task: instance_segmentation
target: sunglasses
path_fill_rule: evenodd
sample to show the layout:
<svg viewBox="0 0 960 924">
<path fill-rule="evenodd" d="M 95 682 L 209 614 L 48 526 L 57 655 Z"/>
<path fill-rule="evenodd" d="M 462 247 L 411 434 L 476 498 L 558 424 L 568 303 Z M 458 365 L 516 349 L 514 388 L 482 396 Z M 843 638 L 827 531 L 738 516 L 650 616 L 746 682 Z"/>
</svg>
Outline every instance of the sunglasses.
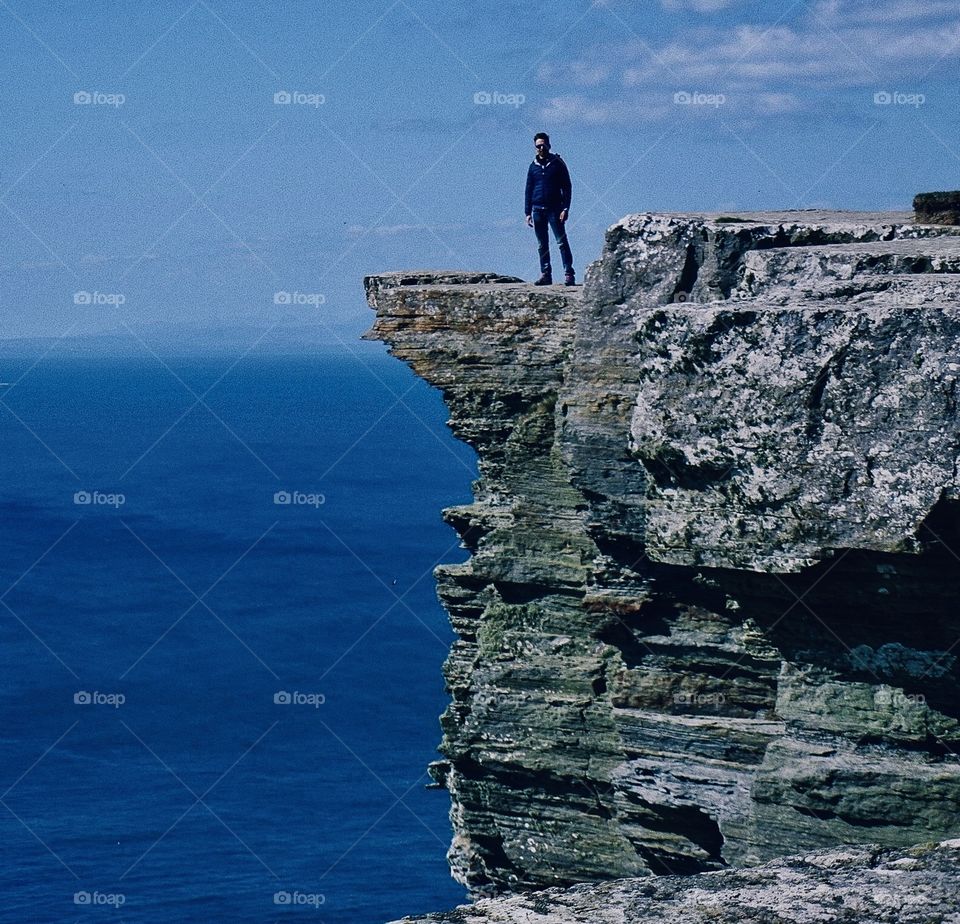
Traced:
<svg viewBox="0 0 960 924">
<path fill-rule="evenodd" d="M 536 143 L 535 146 L 537 148 L 543 148 L 548 146 L 547 144 L 543 143 Z"/>
</svg>

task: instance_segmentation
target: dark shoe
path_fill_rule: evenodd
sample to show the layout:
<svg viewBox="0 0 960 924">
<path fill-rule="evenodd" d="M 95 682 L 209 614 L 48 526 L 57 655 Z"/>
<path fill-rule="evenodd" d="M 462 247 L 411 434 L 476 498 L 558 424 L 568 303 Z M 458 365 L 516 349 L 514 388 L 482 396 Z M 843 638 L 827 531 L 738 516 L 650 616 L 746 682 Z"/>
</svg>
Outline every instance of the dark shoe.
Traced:
<svg viewBox="0 0 960 924">
<path fill-rule="evenodd" d="M 552 285 L 552 276 L 549 274 L 543 274 L 540 278 L 536 280 L 533 284 L 539 286 L 548 285 Z"/>
<path fill-rule="evenodd" d="M 575 279 L 575 274 L 572 272 L 566 274 L 565 279 L 565 285 L 572 286 L 576 284 Z"/>
</svg>

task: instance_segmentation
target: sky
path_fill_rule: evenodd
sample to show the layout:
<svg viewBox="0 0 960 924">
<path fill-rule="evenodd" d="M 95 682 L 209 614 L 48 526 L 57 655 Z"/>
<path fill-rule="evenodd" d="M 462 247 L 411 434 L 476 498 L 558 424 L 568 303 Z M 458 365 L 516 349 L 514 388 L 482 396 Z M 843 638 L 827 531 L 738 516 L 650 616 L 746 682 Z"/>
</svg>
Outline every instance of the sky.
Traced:
<svg viewBox="0 0 960 924">
<path fill-rule="evenodd" d="M 281 342 L 351 346 L 371 321 L 361 288 L 364 274 L 411 268 L 487 269 L 532 279 L 538 275 L 535 238 L 523 219 L 523 184 L 536 130 L 546 130 L 572 172 L 573 200 L 568 228 L 578 275 L 600 254 L 605 229 L 629 212 L 833 208 L 905 211 L 918 191 L 960 188 L 960 5 L 954 0 L 595 0 L 494 0 L 482 4 L 431 0 L 258 3 L 236 0 L 130 2 L 0 0 L 0 117 L 0 338 L 71 338 L 106 332 L 153 346 L 213 343 L 254 335 Z"/>
</svg>

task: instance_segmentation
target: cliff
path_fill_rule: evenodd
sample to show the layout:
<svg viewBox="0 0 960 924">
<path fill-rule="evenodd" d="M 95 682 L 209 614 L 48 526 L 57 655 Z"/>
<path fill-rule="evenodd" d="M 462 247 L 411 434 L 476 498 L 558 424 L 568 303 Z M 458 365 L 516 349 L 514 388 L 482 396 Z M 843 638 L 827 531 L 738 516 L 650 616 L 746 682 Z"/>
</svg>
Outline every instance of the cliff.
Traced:
<svg viewBox="0 0 960 924">
<path fill-rule="evenodd" d="M 848 843 L 896 847 L 960 834 L 960 545 L 957 390 L 960 367 L 960 229 L 913 224 L 908 215 L 797 212 L 730 216 L 633 214 L 611 227 L 582 288 L 534 287 L 493 273 L 389 272 L 364 280 L 377 319 L 370 333 L 445 395 L 454 434 L 477 449 L 480 475 L 471 504 L 444 511 L 472 554 L 468 563 L 437 568 L 438 591 L 458 636 L 443 670 L 452 700 L 442 719 L 442 756 L 431 771 L 451 796 L 452 874 L 477 895 L 628 877 L 705 872 Z"/>
</svg>

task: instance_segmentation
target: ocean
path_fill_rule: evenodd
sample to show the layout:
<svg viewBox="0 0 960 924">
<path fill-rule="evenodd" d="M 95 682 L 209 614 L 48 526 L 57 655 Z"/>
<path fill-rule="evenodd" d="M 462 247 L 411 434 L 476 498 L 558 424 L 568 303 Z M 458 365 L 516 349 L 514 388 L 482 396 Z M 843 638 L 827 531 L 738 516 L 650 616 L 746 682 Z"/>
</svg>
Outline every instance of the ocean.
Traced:
<svg viewBox="0 0 960 924">
<path fill-rule="evenodd" d="M 369 924 L 457 905 L 466 894 L 449 876 L 445 855 L 450 838 L 447 793 L 424 788 L 441 731 L 437 720 L 447 701 L 440 669 L 453 635 L 435 595 L 432 566 L 466 558 L 440 508 L 467 501 L 476 463 L 471 450 L 451 438 L 441 397 L 375 343 L 303 356 L 115 357 L 35 357 L 0 356 L 0 389 L 0 551 L 0 662 L 3 718 L 0 727 L 0 921 L 257 922 L 296 920 Z"/>
</svg>

